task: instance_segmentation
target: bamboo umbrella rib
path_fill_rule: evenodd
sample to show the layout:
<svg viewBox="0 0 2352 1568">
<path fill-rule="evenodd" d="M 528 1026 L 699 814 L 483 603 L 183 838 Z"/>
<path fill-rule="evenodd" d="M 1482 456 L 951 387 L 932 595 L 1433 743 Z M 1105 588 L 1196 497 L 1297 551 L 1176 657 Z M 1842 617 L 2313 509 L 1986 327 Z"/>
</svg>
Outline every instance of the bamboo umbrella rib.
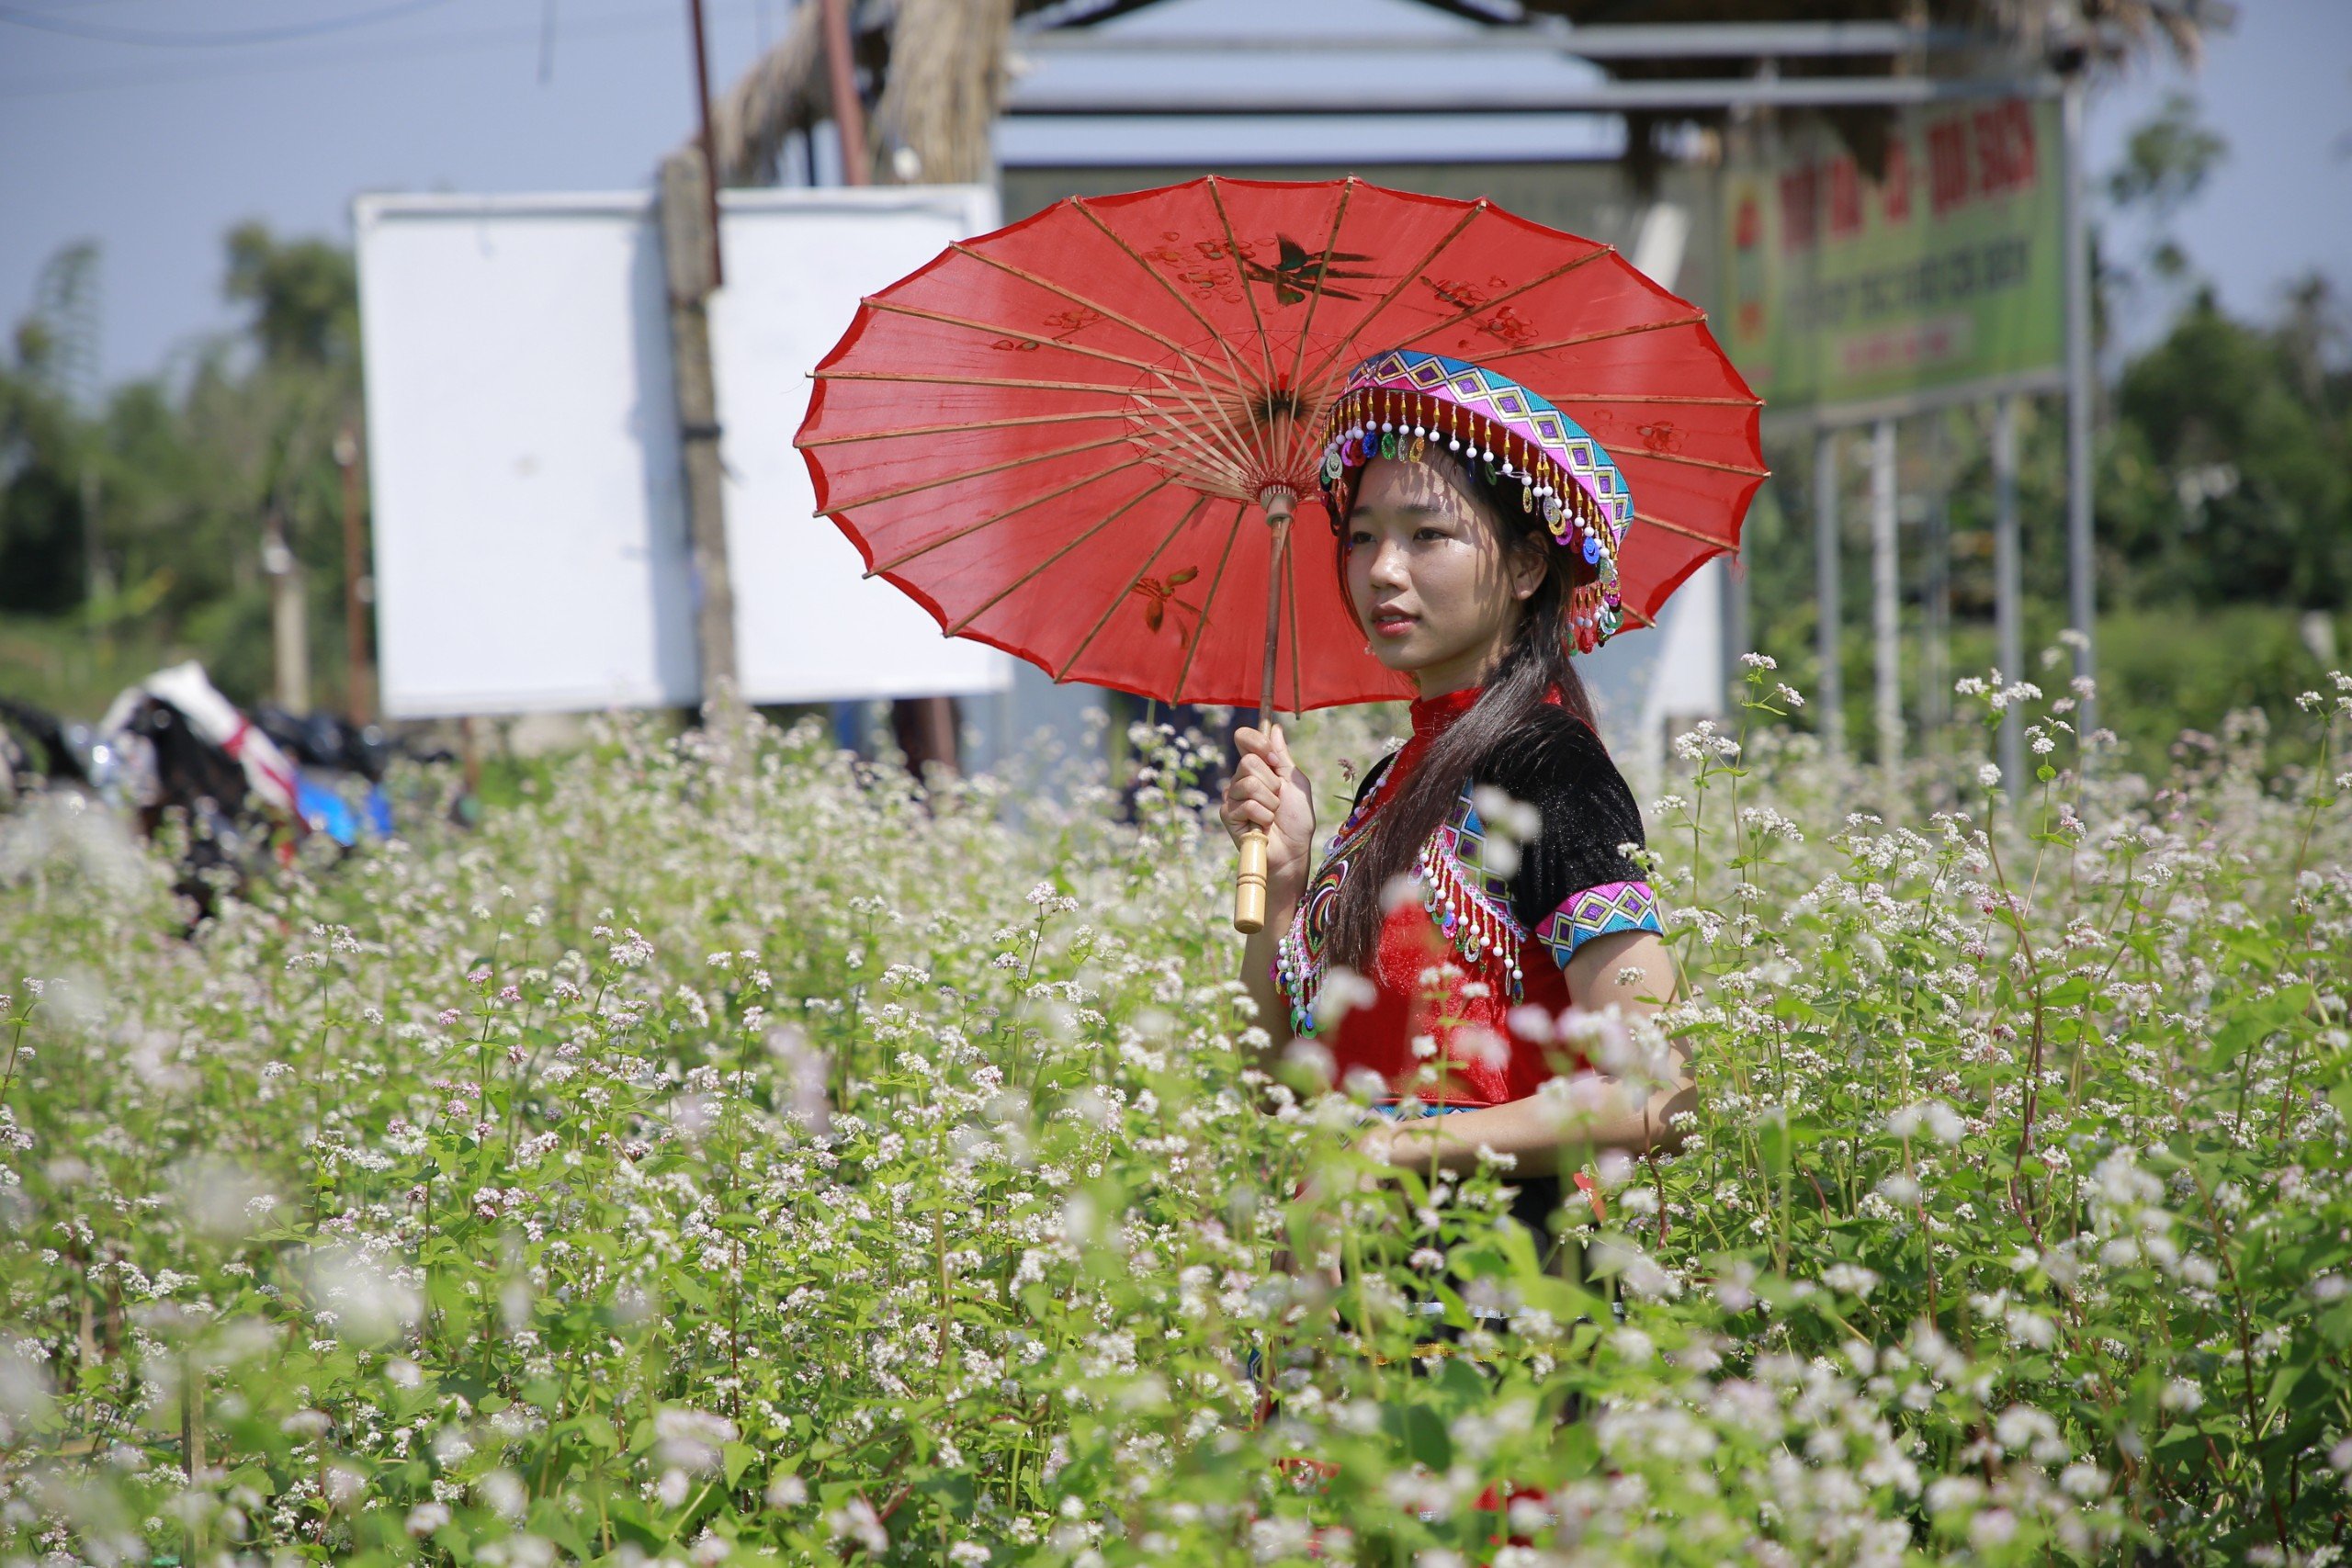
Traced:
<svg viewBox="0 0 2352 1568">
<path fill-rule="evenodd" d="M 1182 435 L 1208 457 L 1211 468 L 1238 469 L 1235 453 L 1221 453 L 1216 450 L 1205 435 L 1154 403 L 1151 411 L 1161 417 L 1164 428 Z M 1195 419 L 1205 424 L 1212 422 L 1224 427 L 1227 434 L 1239 446 L 1240 437 L 1212 393 L 1207 412 L 1179 388 L 1170 383 L 1165 389 Z M 1168 380 L 1165 371 L 1155 371 L 1166 384 Z"/>
<path fill-rule="evenodd" d="M 1117 610 L 1134 592 L 1157 560 L 1208 503 L 1209 496 L 1197 494 L 1192 505 L 1182 513 L 1168 534 L 1142 562 L 1128 581 L 1108 603 L 1082 639 L 1051 676 L 1057 684 L 1065 681 Z"/>
<path fill-rule="evenodd" d="M 1152 428 L 1160 434 L 1176 437 L 1188 446 L 1208 470 L 1226 476 L 1235 493 L 1239 493 L 1246 488 L 1240 458 L 1238 453 L 1218 448 L 1207 435 L 1189 425 L 1164 409 L 1153 404 L 1149 411 Z"/>
<path fill-rule="evenodd" d="M 1250 310 L 1265 371 L 1264 387 L 1270 390 L 1275 378 L 1271 344 L 1267 337 L 1263 319 L 1244 266 L 1244 260 L 1232 222 L 1225 206 L 1218 179 L 1215 175 L 1205 176 L 1210 196 L 1226 234 L 1228 252 L 1243 298 Z M 1272 469 L 1272 455 L 1261 441 L 1255 452 L 1264 468 Z"/>
<path fill-rule="evenodd" d="M 1284 593 L 1288 603 L 1292 651 L 1292 712 L 1295 716 L 1303 711 L 1301 675 L 1304 654 L 1301 624 L 1298 608 L 1295 545 L 1296 529 L 1295 524 L 1284 530 L 1280 555 L 1280 564 L 1284 575 Z"/>
<path fill-rule="evenodd" d="M 1722 538 L 1710 536 L 1685 525 L 1636 512 L 1633 519 L 1636 523 L 1708 545 L 1719 550 L 1734 549 L 1734 546 Z"/>
<path fill-rule="evenodd" d="M 1047 452 L 1021 457 L 981 467 L 932 478 L 853 500 L 830 502 L 819 514 L 840 513 L 1027 466 L 1086 453 L 1128 441 L 1128 434 L 1123 431 L 1117 434 Z"/>
<path fill-rule="evenodd" d="M 1190 371 L 1203 396 L 1209 399 L 1212 412 L 1226 428 L 1227 434 L 1238 446 L 1243 438 L 1226 417 L 1224 409 L 1219 405 L 1216 389 L 1209 386 L 1198 358 L 1183 345 L 1143 323 L 1092 299 L 1037 275 L 973 249 L 959 242 L 948 247 L 956 253 L 1043 289 L 1080 307 L 1091 310 L 1176 355 L 1181 365 Z"/>
<path fill-rule="evenodd" d="M 1623 605 L 1623 615 L 1645 627 L 1654 627 L 1657 624 L 1650 616 L 1630 605 Z"/>
<path fill-rule="evenodd" d="M 1490 204 L 1482 197 L 1471 206 L 1420 260 L 1399 276 L 1398 282 L 1349 329 L 1336 350 L 1317 366 L 1314 379 L 1319 382 L 1327 378 L 1333 367 L 1345 362 L 1345 357 L 1372 321 L 1375 319 L 1418 278 Z M 1317 410 L 1317 423 L 1321 422 L 1322 410 Z"/>
<path fill-rule="evenodd" d="M 1123 502 L 1096 523 L 1065 541 L 1062 545 L 998 589 L 991 596 L 945 628 L 946 636 L 960 636 L 974 621 L 1017 591 L 1031 582 L 1080 547 L 1096 537 L 1133 508 L 1174 481 L 1163 478 Z"/>
<path fill-rule="evenodd" d="M 1628 463 L 1649 461 L 1675 464 L 1687 467 L 1754 478 L 1769 478 L 1770 470 L 1754 466 L 1724 462 L 1674 453 L 1644 449 L 1626 451 L 1620 461 Z"/>
<path fill-rule="evenodd" d="M 1233 525 L 1204 599 L 1199 621 L 1170 694 L 1170 702 L 1182 702 L 1186 682 L 1211 620 L 1214 604 L 1236 545 L 1247 511 L 1247 503 L 1237 502 Z"/>
<path fill-rule="evenodd" d="M 1134 418 L 1146 410 L 1156 421 L 1153 429 L 1181 438 L 1211 467 L 1235 467 L 1223 453 L 1159 403 L 1148 389 L 1082 383 L 997 379 L 910 373 L 858 372 L 820 372 L 824 378 L 910 382 L 927 385 L 976 386 L 1103 393 L 1124 400 L 1130 406 L 1117 412 Z M 994 428 L 1002 425 L 1050 423 L 1055 420 L 1112 417 L 1108 412 L 1095 414 L 1067 414 L 1011 417 L 966 425 L 948 425 L 840 436 L 796 438 L 796 445 L 803 449 L 898 434 L 925 434 Z"/>
<path fill-rule="evenodd" d="M 1107 409 L 1023 416 L 999 417 L 963 423 L 904 427 L 812 437 L 799 444 L 806 449 L 820 448 L 887 439 L 925 437 L 1048 424 L 1116 419 L 1124 421 L 1132 415 L 1129 409 Z"/>
<path fill-rule="evenodd" d="M 1038 337 L 999 323 L 990 323 L 876 298 L 865 302 L 874 310 L 1001 338 L 1011 336 L 1042 344 L 1050 342 L 1057 348 L 1083 356 L 1123 366 L 1148 375 L 1166 376 L 1166 368 L 1131 356 L 1060 339 Z M 1233 396 L 1247 395 L 1238 385 L 1222 389 Z"/>
<path fill-rule="evenodd" d="M 1481 364 L 1531 355 L 1543 354 L 1649 333 L 1704 324 L 1704 312 L 1695 312 L 1690 315 L 1651 322 L 1633 324 L 1570 337 L 1549 343 L 1506 348 L 1484 355 Z"/>
<path fill-rule="evenodd" d="M 894 570 L 933 551 L 1002 522 L 1028 509 L 1059 498 L 1124 469 L 1142 467 L 1145 461 L 1139 457 L 1074 479 L 1063 485 L 1018 502 L 981 520 L 963 526 L 896 557 L 869 568 L 863 576 L 870 578 Z"/>
<path fill-rule="evenodd" d="M 1082 197 L 1071 197 L 1071 206 L 1134 262 L 1142 272 L 1158 283 L 1166 293 L 1192 316 L 1216 346 L 1225 360 L 1231 383 L 1238 387 L 1248 379 L 1233 355 L 1227 335 L 1207 320 L 1197 306 L 1156 269 L 1152 268 L 1126 240 L 1113 231 Z"/>
<path fill-rule="evenodd" d="M 1191 350 L 1153 328 L 1101 301 L 957 241 L 948 247 L 951 251 L 1040 288 L 1099 315 L 1178 355 L 1190 356 Z"/>
</svg>

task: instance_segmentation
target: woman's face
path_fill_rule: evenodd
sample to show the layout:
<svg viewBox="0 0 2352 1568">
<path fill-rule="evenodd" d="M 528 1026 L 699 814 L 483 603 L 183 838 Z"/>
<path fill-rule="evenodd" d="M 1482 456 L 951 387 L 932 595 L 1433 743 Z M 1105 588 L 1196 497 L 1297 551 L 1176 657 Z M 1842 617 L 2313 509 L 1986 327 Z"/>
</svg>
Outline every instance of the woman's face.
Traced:
<svg viewBox="0 0 2352 1568">
<path fill-rule="evenodd" d="M 1357 502 L 1340 538 L 1351 604 L 1376 657 L 1388 668 L 1411 674 L 1424 697 L 1478 685 L 1516 629 L 1521 604 L 1539 586 L 1547 565 L 1539 550 L 1511 549 L 1485 507 L 1466 496 L 1431 466 L 1381 457 L 1369 463 L 1360 481 Z"/>
</svg>

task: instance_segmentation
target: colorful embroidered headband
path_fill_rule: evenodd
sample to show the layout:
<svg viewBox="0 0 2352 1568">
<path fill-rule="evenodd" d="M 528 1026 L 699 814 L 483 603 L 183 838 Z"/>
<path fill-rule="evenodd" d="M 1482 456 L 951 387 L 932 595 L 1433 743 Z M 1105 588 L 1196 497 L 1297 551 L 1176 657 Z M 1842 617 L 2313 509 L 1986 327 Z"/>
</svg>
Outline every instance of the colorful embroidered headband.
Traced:
<svg viewBox="0 0 2352 1568">
<path fill-rule="evenodd" d="M 1593 437 L 1540 396 L 1499 374 L 1467 362 L 1400 348 L 1375 355 L 1354 367 L 1331 409 L 1320 479 L 1334 523 L 1344 514 L 1343 495 L 1374 457 L 1419 461 L 1431 441 L 1485 468 L 1488 480 L 1521 479 L 1522 510 L 1532 513 L 1539 506 L 1552 536 L 1581 558 L 1591 576 L 1572 587 L 1570 613 L 1577 649 L 1589 652 L 1620 629 L 1617 555 L 1634 510 L 1628 485 L 1614 461 Z"/>
</svg>

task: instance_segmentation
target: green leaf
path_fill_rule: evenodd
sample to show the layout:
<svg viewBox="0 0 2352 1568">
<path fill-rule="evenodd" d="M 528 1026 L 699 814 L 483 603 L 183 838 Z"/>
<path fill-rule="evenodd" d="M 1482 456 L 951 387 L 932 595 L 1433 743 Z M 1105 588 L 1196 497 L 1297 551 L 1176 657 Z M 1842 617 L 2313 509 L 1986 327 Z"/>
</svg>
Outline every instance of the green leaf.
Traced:
<svg viewBox="0 0 2352 1568">
<path fill-rule="evenodd" d="M 730 1489 L 739 1483 L 744 1472 L 760 1458 L 758 1451 L 741 1441 L 729 1441 L 722 1446 L 723 1465 L 727 1484 Z"/>
</svg>

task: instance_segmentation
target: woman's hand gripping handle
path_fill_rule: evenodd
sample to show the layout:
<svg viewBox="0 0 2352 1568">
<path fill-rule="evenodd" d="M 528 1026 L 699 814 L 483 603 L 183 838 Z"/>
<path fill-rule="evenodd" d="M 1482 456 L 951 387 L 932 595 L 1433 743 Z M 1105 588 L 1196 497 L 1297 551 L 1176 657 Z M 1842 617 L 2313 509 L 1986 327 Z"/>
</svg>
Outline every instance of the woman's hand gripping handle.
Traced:
<svg viewBox="0 0 2352 1568">
<path fill-rule="evenodd" d="M 1234 735 L 1241 759 L 1226 790 L 1221 814 L 1240 852 L 1234 926 L 1244 934 L 1254 934 L 1266 927 L 1270 910 L 1285 923 L 1304 892 L 1316 822 L 1309 782 L 1293 762 L 1279 725 L 1261 729 L 1244 727 Z"/>
</svg>

